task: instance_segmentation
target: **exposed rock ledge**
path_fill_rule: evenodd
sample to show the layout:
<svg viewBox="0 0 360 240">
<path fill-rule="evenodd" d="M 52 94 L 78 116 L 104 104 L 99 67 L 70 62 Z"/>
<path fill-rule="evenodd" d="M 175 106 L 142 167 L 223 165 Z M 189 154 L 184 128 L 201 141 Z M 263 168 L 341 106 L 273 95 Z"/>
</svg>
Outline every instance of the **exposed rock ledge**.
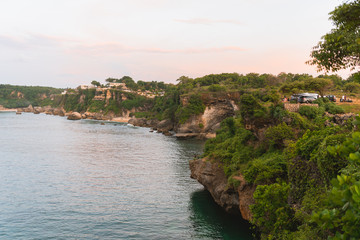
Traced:
<svg viewBox="0 0 360 240">
<path fill-rule="evenodd" d="M 216 203 L 222 207 L 228 212 L 234 214 L 241 214 L 242 218 L 246 220 L 250 220 L 251 216 L 250 205 L 254 203 L 253 194 L 255 190 L 255 186 L 250 185 L 246 183 L 245 179 L 241 175 L 237 178 L 241 183 L 237 189 L 232 188 L 227 185 L 227 179 L 222 168 L 219 165 L 219 163 L 213 163 L 204 159 L 196 159 L 190 161 L 191 177 L 199 181 L 211 194 Z"/>
</svg>

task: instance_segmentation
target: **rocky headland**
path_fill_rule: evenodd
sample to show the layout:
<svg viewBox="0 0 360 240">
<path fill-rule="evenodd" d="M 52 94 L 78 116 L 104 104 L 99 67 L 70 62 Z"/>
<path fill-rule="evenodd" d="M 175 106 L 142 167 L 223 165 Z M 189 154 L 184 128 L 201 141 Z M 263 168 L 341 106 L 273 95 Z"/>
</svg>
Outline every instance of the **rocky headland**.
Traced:
<svg viewBox="0 0 360 240">
<path fill-rule="evenodd" d="M 211 194 L 216 203 L 226 210 L 228 212 L 234 214 L 241 214 L 242 218 L 246 220 L 250 220 L 251 218 L 250 205 L 254 203 L 253 194 L 256 188 L 256 186 L 248 184 L 242 176 L 238 176 L 237 179 L 241 184 L 236 188 L 229 186 L 227 179 L 225 175 L 222 167 L 216 162 L 212 162 L 206 159 L 195 159 L 190 161 L 191 178 L 195 179 L 205 187 Z"/>
</svg>

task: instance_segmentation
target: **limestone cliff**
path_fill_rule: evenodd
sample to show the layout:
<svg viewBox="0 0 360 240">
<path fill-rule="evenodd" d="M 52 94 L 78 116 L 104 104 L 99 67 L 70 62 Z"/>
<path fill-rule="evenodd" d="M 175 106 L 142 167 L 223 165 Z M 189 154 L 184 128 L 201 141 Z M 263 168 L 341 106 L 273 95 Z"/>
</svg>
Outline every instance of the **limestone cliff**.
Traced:
<svg viewBox="0 0 360 240">
<path fill-rule="evenodd" d="M 201 138 L 210 138 L 215 137 L 216 132 L 220 127 L 220 123 L 226 118 L 234 116 L 236 111 L 238 110 L 238 106 L 234 103 L 240 98 L 240 94 L 236 92 L 232 93 L 220 93 L 216 94 L 212 93 L 205 93 L 201 95 L 202 100 L 206 107 L 204 113 L 198 115 L 192 116 L 183 124 L 179 124 L 175 126 L 176 137 L 180 138 L 196 137 Z M 183 106 L 187 104 L 188 100 L 186 96 L 182 96 L 181 101 Z"/>
<path fill-rule="evenodd" d="M 190 162 L 191 177 L 195 179 L 201 183 L 211 194 L 216 203 L 225 209 L 227 212 L 235 214 L 241 214 L 242 218 L 246 220 L 250 220 L 251 216 L 250 205 L 254 203 L 253 194 L 255 190 L 255 186 L 246 183 L 245 179 L 241 175 L 236 179 L 240 181 L 240 185 L 236 189 L 227 185 L 227 178 L 224 173 L 224 172 L 219 163 L 215 162 L 208 161 L 207 159 L 195 159 Z"/>
</svg>

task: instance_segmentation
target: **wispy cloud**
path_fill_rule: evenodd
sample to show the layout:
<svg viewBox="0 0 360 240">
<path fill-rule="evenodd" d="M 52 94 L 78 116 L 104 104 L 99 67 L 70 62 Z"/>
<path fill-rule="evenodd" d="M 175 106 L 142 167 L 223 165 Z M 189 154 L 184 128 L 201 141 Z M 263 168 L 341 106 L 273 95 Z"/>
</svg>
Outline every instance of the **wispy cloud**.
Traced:
<svg viewBox="0 0 360 240">
<path fill-rule="evenodd" d="M 0 35 L 0 45 L 10 48 L 19 50 L 30 49 L 39 48 L 54 47 L 59 46 L 63 44 L 70 44 L 70 43 L 74 44 L 79 43 L 79 41 L 51 36 L 38 34 L 25 34 L 27 35 L 20 36 L 16 36 Z"/>
<path fill-rule="evenodd" d="M 26 44 L 23 43 L 25 42 L 20 40 L 20 39 L 12 37 L 13 36 L 0 35 L 0 46 L 3 46 L 8 48 L 17 49 L 22 49 L 26 48 Z"/>
<path fill-rule="evenodd" d="M 221 24 L 230 24 L 237 25 L 241 25 L 243 24 L 239 21 L 230 19 L 218 20 L 203 18 L 194 18 L 192 19 L 174 19 L 174 21 L 183 23 L 192 24 L 208 25 Z"/>
<path fill-rule="evenodd" d="M 100 43 L 102 44 L 84 45 L 78 45 L 69 50 L 78 54 L 91 55 L 116 54 L 139 53 L 171 54 L 176 53 L 190 54 L 211 53 L 217 52 L 236 51 L 245 51 L 245 49 L 237 46 L 224 46 L 220 47 L 200 48 L 171 49 L 151 47 L 146 48 L 126 46 L 118 43 Z"/>
</svg>

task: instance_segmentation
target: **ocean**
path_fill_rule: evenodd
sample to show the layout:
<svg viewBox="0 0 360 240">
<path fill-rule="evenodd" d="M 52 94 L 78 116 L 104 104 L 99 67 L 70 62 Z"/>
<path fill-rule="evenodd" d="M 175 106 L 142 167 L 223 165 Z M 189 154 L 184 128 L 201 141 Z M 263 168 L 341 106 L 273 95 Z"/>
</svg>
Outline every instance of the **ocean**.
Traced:
<svg viewBox="0 0 360 240">
<path fill-rule="evenodd" d="M 18 116 L 13 112 L 0 112 L 0 239 L 253 239 L 251 233 L 249 224 L 237 216 L 229 215 L 216 205 L 208 192 L 195 180 L 191 179 L 188 161 L 203 151 L 204 141 L 194 140 L 179 140 L 156 133 L 151 133 L 148 128 L 133 127 L 129 124 L 88 120 L 70 121 L 63 117 L 40 114 L 24 113 Z"/>
</svg>

